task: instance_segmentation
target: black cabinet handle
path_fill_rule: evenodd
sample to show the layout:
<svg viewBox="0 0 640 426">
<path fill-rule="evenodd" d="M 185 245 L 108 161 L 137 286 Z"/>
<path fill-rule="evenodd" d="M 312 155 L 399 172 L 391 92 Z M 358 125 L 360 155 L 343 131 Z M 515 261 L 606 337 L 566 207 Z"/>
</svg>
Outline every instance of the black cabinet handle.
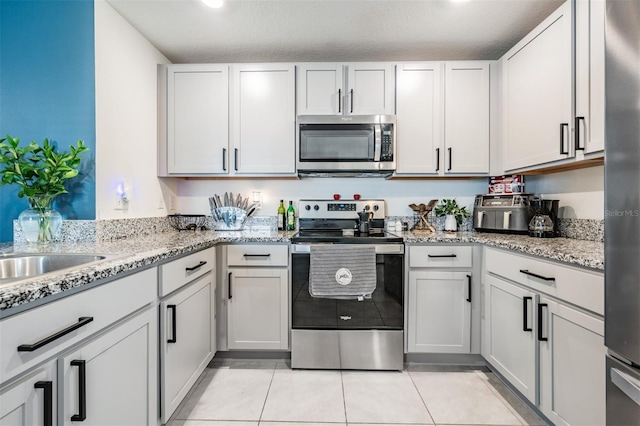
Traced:
<svg viewBox="0 0 640 426">
<path fill-rule="evenodd" d="M 434 255 L 428 254 L 428 258 L 456 258 L 457 256 L 456 254 L 440 255 Z"/>
<path fill-rule="evenodd" d="M 523 331 L 532 331 L 532 328 L 528 326 L 528 301 L 532 301 L 533 299 L 532 297 L 526 296 L 527 297 L 523 297 Z"/>
<path fill-rule="evenodd" d="M 229 272 L 228 275 L 228 299 L 232 299 L 231 286 L 231 284 L 232 272 Z"/>
<path fill-rule="evenodd" d="M 208 263 L 205 261 L 200 261 L 199 264 L 191 267 L 185 267 L 186 271 L 193 271 L 198 269 Z"/>
<path fill-rule="evenodd" d="M 538 314 L 537 326 L 538 330 L 537 329 L 538 339 L 540 341 L 548 341 L 548 337 L 543 337 L 543 316 L 542 312 L 543 308 L 548 306 L 548 304 L 543 303 L 539 303 L 538 306 L 538 310 L 537 314 Z"/>
<path fill-rule="evenodd" d="M 86 418 L 86 360 L 72 360 L 70 364 L 78 367 L 78 403 L 79 407 L 78 414 L 71 415 L 71 421 L 84 421 Z"/>
<path fill-rule="evenodd" d="M 223 150 L 222 161 L 222 165 L 223 171 L 227 171 L 227 166 L 226 162 L 227 150 L 226 148 L 221 149 Z"/>
<path fill-rule="evenodd" d="M 468 296 L 466 300 L 467 302 L 471 303 L 472 299 L 472 277 L 471 275 L 467 275 L 468 292 Z"/>
<path fill-rule="evenodd" d="M 354 92 L 352 88 L 350 91 L 350 112 L 353 113 L 354 97 Z"/>
<path fill-rule="evenodd" d="M 256 257 L 270 257 L 271 255 L 270 253 L 266 254 L 246 254 L 246 252 L 243 256 L 247 258 Z"/>
<path fill-rule="evenodd" d="M 176 343 L 177 341 L 177 305 L 173 304 L 169 304 L 171 305 L 167 305 L 167 310 L 172 310 L 172 322 L 171 320 L 172 328 L 172 337 L 167 340 L 167 343 Z"/>
<path fill-rule="evenodd" d="M 29 344 L 22 344 L 16 349 L 20 352 L 32 352 L 68 334 L 89 323 L 93 321 L 94 317 L 79 317 L 78 322 L 43 339 L 35 343 Z"/>
<path fill-rule="evenodd" d="M 564 139 L 565 131 L 565 126 L 568 132 L 569 123 L 561 123 L 560 126 L 560 154 L 569 154 L 568 150 L 569 149 L 565 150 L 565 137 Z"/>
<path fill-rule="evenodd" d="M 342 91 L 341 88 L 339 89 L 338 90 L 338 111 L 339 113 L 343 112 L 341 110 Z"/>
<path fill-rule="evenodd" d="M 452 169 L 452 149 L 450 146 L 448 149 L 448 159 L 449 157 L 448 169 L 446 170 L 451 171 Z"/>
<path fill-rule="evenodd" d="M 580 122 L 585 120 L 585 117 L 575 117 L 574 126 L 575 124 L 575 149 L 578 150 L 584 150 L 585 148 L 584 146 L 580 146 Z"/>
<path fill-rule="evenodd" d="M 35 389 L 44 389 L 43 402 L 43 426 L 52 426 L 53 424 L 52 416 L 53 412 L 52 408 L 53 404 L 52 381 L 39 381 L 34 384 Z"/>
<path fill-rule="evenodd" d="M 238 171 L 238 150 L 236 147 L 234 150 L 234 167 L 235 171 Z"/>
<path fill-rule="evenodd" d="M 518 271 L 526 275 L 530 276 L 547 281 L 555 281 L 555 278 L 553 277 L 547 277 L 534 273 L 531 272 L 527 270 L 520 270 Z"/>
<path fill-rule="evenodd" d="M 438 172 L 440 167 L 440 148 L 436 148 L 436 170 L 434 171 Z"/>
</svg>

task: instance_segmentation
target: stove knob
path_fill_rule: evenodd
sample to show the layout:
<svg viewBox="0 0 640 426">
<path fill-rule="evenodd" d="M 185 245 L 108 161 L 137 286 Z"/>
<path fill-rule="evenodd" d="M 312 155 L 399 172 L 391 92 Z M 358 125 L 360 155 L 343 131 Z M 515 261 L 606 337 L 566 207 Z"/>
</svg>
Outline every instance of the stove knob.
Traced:
<svg viewBox="0 0 640 426">
<path fill-rule="evenodd" d="M 378 205 L 374 205 L 373 208 L 374 211 L 378 211 L 379 210 L 379 206 Z"/>
<path fill-rule="evenodd" d="M 370 206 L 368 205 L 367 204 L 364 208 L 365 211 L 369 211 L 370 210 Z"/>
<path fill-rule="evenodd" d="M 311 209 L 310 205 L 306 204 L 308 205 L 305 205 L 305 210 L 309 211 Z"/>
<path fill-rule="evenodd" d="M 317 211 L 320 209 L 319 205 L 315 204 L 317 205 L 314 205 L 314 210 Z"/>
</svg>

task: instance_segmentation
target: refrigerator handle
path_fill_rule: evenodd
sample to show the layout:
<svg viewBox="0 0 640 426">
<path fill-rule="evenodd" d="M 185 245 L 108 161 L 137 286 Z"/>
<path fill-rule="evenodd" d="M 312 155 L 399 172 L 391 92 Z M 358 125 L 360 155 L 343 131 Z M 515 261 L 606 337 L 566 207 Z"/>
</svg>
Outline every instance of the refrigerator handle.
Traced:
<svg viewBox="0 0 640 426">
<path fill-rule="evenodd" d="M 640 407 L 640 381 L 619 370 L 615 368 L 611 368 L 610 374 L 611 378 L 611 382 L 614 384 L 626 395 Z"/>
</svg>

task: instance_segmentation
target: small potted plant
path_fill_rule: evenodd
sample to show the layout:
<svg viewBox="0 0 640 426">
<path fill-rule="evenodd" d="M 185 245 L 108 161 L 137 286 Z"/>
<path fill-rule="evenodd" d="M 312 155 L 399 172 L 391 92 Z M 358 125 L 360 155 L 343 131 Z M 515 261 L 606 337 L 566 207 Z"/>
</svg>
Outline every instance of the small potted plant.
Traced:
<svg viewBox="0 0 640 426">
<path fill-rule="evenodd" d="M 443 199 L 440 204 L 437 205 L 434 210 L 434 214 L 439 217 L 445 216 L 444 231 L 456 231 L 458 227 L 462 222 L 462 219 L 470 216 L 470 213 L 465 206 L 460 207 L 455 199 Z"/>
<path fill-rule="evenodd" d="M 26 238 L 30 242 L 46 243 L 54 240 L 62 224 L 62 216 L 51 207 L 56 196 L 67 192 L 64 186 L 65 181 L 78 175 L 78 169 L 81 154 L 89 149 L 79 140 L 76 146 L 70 146 L 69 152 L 60 152 L 55 144 L 45 139 L 41 146 L 34 141 L 22 148 L 19 138 L 8 137 L 0 139 L 0 185 L 11 184 L 17 184 L 21 187 L 17 197 L 28 199 L 30 208 L 22 212 L 19 217 L 19 221 Z"/>
</svg>

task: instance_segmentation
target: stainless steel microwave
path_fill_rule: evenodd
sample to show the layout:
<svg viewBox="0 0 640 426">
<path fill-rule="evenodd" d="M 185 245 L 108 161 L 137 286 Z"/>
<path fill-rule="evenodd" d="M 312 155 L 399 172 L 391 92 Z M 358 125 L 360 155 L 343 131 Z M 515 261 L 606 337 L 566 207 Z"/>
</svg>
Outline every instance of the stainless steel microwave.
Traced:
<svg viewBox="0 0 640 426">
<path fill-rule="evenodd" d="M 297 139 L 298 145 L 297 170 L 300 175 L 334 176 L 387 176 L 395 172 L 396 126 L 396 117 L 392 115 L 313 116 L 297 116 Z"/>
</svg>

